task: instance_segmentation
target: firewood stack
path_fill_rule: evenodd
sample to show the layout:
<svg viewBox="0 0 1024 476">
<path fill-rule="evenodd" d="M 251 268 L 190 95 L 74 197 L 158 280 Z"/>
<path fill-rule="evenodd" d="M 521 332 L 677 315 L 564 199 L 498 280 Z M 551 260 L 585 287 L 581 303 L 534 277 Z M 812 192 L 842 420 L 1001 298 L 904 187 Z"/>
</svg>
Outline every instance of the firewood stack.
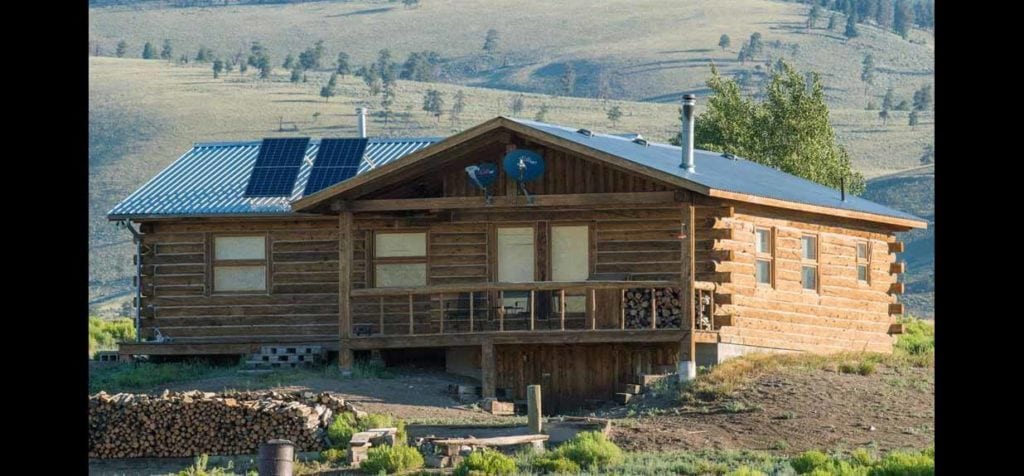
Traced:
<svg viewBox="0 0 1024 476">
<path fill-rule="evenodd" d="M 648 288 L 635 288 L 626 290 L 624 303 L 625 309 L 625 328 L 630 329 L 651 328 L 652 306 L 652 290 Z M 656 288 L 654 292 L 654 300 L 656 300 L 657 328 L 681 328 L 683 302 L 681 289 L 673 288 Z"/>
<path fill-rule="evenodd" d="M 335 413 L 346 410 L 344 401 L 325 393 L 317 395 L 310 392 L 227 392 L 220 394 L 196 391 L 174 393 L 165 391 L 162 395 L 124 394 L 109 395 L 103 392 L 89 398 L 89 421 L 90 429 L 89 456 L 95 458 L 182 457 L 206 454 L 224 455 L 257 453 L 260 444 L 271 439 L 280 438 L 291 440 L 298 451 L 317 451 L 326 447 L 326 429 Z"/>
</svg>

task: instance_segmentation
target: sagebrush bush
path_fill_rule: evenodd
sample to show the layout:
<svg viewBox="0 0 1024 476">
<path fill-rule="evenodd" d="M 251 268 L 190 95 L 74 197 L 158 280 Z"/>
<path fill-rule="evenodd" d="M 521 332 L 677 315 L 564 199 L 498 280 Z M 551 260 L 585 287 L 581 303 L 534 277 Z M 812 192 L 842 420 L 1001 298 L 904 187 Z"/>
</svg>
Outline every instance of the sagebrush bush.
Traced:
<svg viewBox="0 0 1024 476">
<path fill-rule="evenodd" d="M 112 350 L 116 348 L 118 342 L 135 340 L 136 334 L 133 320 L 129 318 L 121 319 L 105 319 L 93 316 L 89 318 L 89 353 L 91 357 L 97 350 Z"/>
<path fill-rule="evenodd" d="M 932 448 L 931 451 L 927 450 L 917 453 L 911 453 L 899 451 L 895 451 L 890 453 L 871 468 L 868 474 L 870 476 L 929 476 L 934 475 L 935 470 L 934 457 L 934 451 Z"/>
<path fill-rule="evenodd" d="M 336 448 L 331 448 L 320 452 L 320 460 L 327 463 L 336 463 L 340 461 L 344 461 L 346 458 L 346 451 L 342 449 Z"/>
<path fill-rule="evenodd" d="M 346 412 L 337 415 L 328 427 L 327 432 L 328 437 L 333 448 L 338 448 L 342 449 L 347 447 L 352 437 L 357 431 L 355 416 L 351 413 Z"/>
<path fill-rule="evenodd" d="M 804 452 L 790 460 L 790 464 L 797 473 L 802 474 L 810 473 L 810 472 L 819 467 L 826 465 L 830 459 L 827 455 L 819 451 L 812 450 Z"/>
<path fill-rule="evenodd" d="M 564 457 L 576 463 L 582 468 L 589 470 L 601 469 L 620 464 L 625 460 L 622 450 L 607 438 L 603 433 L 595 431 L 577 433 L 575 437 L 559 446 L 555 451 L 556 455 Z"/>
<path fill-rule="evenodd" d="M 537 458 L 533 461 L 532 470 L 542 473 L 559 474 L 579 474 L 582 470 L 579 464 L 562 456 L 558 455 L 553 452 L 549 452 L 544 455 Z"/>
<path fill-rule="evenodd" d="M 361 463 L 360 470 L 370 474 L 377 474 L 381 472 L 388 474 L 422 468 L 424 464 L 424 460 L 418 449 L 404 445 L 393 446 L 384 445 L 372 447 L 368 450 L 366 459 Z"/>
<path fill-rule="evenodd" d="M 741 466 L 736 469 L 725 474 L 725 476 L 768 476 L 764 472 L 751 468 L 747 466 Z"/>
<path fill-rule="evenodd" d="M 934 337 L 934 326 L 914 317 L 907 316 L 899 321 L 904 325 L 904 330 L 903 334 L 899 335 L 896 343 L 894 347 L 896 352 L 912 357 L 922 358 L 932 356 L 934 353 L 935 342 Z"/>
<path fill-rule="evenodd" d="M 482 451 L 475 451 L 464 458 L 455 469 L 454 475 L 459 476 L 480 475 L 495 476 L 515 474 L 518 470 L 516 463 L 514 459 L 497 451 L 489 449 L 485 449 Z"/>
<path fill-rule="evenodd" d="M 333 448 L 347 448 L 349 442 L 355 433 L 375 428 L 388 428 L 393 427 L 397 428 L 396 445 L 406 445 L 408 440 L 404 422 L 389 415 L 377 414 L 370 414 L 357 420 L 353 413 L 345 412 L 335 417 L 328 427 L 327 434 Z"/>
</svg>

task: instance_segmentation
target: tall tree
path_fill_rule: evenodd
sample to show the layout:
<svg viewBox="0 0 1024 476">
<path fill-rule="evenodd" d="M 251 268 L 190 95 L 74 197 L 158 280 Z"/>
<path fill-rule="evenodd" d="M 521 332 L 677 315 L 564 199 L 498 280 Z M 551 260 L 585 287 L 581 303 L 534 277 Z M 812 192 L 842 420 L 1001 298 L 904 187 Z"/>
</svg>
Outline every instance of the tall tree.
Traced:
<svg viewBox="0 0 1024 476">
<path fill-rule="evenodd" d="M 888 109 L 883 108 L 879 113 L 879 117 L 883 120 L 883 125 L 884 127 L 887 123 L 887 119 L 889 118 L 889 114 Z"/>
<path fill-rule="evenodd" d="M 302 71 L 299 67 L 293 65 L 291 71 L 289 80 L 293 83 L 297 83 L 301 81 L 303 76 Z"/>
<path fill-rule="evenodd" d="M 761 33 L 756 31 L 755 33 L 751 34 L 748 45 L 749 50 L 750 58 L 755 58 L 763 52 L 764 44 Z"/>
<path fill-rule="evenodd" d="M 894 108 L 895 104 L 895 96 L 894 89 L 890 87 L 886 92 L 883 98 L 882 105 L 882 110 L 889 110 Z"/>
<path fill-rule="evenodd" d="M 269 56 L 263 55 L 258 58 L 256 67 L 258 68 L 260 72 L 259 75 L 260 79 L 268 79 L 272 71 L 272 67 Z"/>
<path fill-rule="evenodd" d="M 217 79 L 224 68 L 224 63 L 221 59 L 217 59 L 213 61 L 212 68 L 214 74 L 214 78 Z"/>
<path fill-rule="evenodd" d="M 737 60 L 744 63 L 752 57 L 748 42 L 744 42 L 740 48 L 737 55 Z"/>
<path fill-rule="evenodd" d="M 173 50 L 171 42 L 168 38 L 163 41 L 162 48 L 160 54 L 160 58 L 166 60 L 171 60 L 173 57 Z"/>
<path fill-rule="evenodd" d="M 200 45 L 195 58 L 195 62 L 205 62 L 213 60 L 213 54 L 212 49 L 204 46 Z"/>
<path fill-rule="evenodd" d="M 913 94 L 913 109 L 917 111 L 923 111 L 930 110 L 932 107 L 933 98 L 932 93 L 932 85 L 924 85 Z"/>
<path fill-rule="evenodd" d="M 402 67 L 402 70 L 399 76 L 400 78 L 423 82 L 430 82 L 434 81 L 442 59 L 439 53 L 432 51 L 424 51 L 420 52 L 412 52 Z"/>
<path fill-rule="evenodd" d="M 933 144 L 926 144 L 923 148 L 923 153 L 920 159 L 920 163 L 925 164 L 929 164 L 934 163 L 934 148 Z"/>
<path fill-rule="evenodd" d="M 283 63 L 282 64 L 282 68 L 289 69 L 289 70 L 293 69 L 296 65 L 294 56 L 290 53 L 288 53 Z"/>
<path fill-rule="evenodd" d="M 893 31 L 905 39 L 908 37 L 913 23 L 913 12 L 909 3 L 907 0 L 896 0 L 894 11 L 893 26 Z"/>
<path fill-rule="evenodd" d="M 876 16 L 875 17 L 878 27 L 887 31 L 891 29 L 893 24 L 894 6 L 892 0 L 879 0 Z"/>
<path fill-rule="evenodd" d="M 409 8 L 417 7 L 419 4 L 419 0 L 402 0 L 404 7 Z"/>
<path fill-rule="evenodd" d="M 143 49 L 142 54 L 142 59 L 154 59 L 157 57 L 157 53 L 154 47 L 151 42 L 146 42 Z"/>
<path fill-rule="evenodd" d="M 608 119 L 612 122 L 613 127 L 616 127 L 618 122 L 623 115 L 622 111 L 618 105 L 614 105 L 607 111 L 607 115 Z"/>
<path fill-rule="evenodd" d="M 320 96 L 325 98 L 325 102 L 328 102 L 330 97 L 336 96 L 337 74 L 332 74 L 329 79 L 328 83 L 322 87 L 320 92 Z"/>
<path fill-rule="evenodd" d="M 519 94 L 513 98 L 511 103 L 511 107 L 513 114 L 517 115 L 521 113 L 525 106 L 525 99 L 523 95 Z"/>
<path fill-rule="evenodd" d="M 349 56 L 346 52 L 339 52 L 336 62 L 336 68 L 335 72 L 340 75 L 344 76 L 351 73 L 350 69 Z"/>
<path fill-rule="evenodd" d="M 829 119 L 829 112 L 820 78 L 814 73 L 812 85 L 805 84 L 804 76 L 785 63 L 782 71 L 772 73 L 764 101 L 758 102 L 744 97 L 740 87 L 735 81 L 722 77 L 714 66 L 707 84 L 714 95 L 707 100 L 707 109 L 695 122 L 695 142 L 699 148 L 731 153 L 837 189 L 843 179 L 851 192 L 858 193 L 864 189 L 863 177 L 853 170 L 847 152 L 838 143 Z M 678 135 L 672 140 L 678 144 Z"/>
<path fill-rule="evenodd" d="M 378 58 L 376 64 L 377 70 L 382 83 L 389 83 L 394 82 L 397 78 L 397 72 L 396 74 L 397 64 L 391 60 L 391 53 L 389 49 L 381 49 L 378 53 Z"/>
<path fill-rule="evenodd" d="M 381 106 L 382 112 L 384 115 L 385 123 L 385 127 L 387 127 L 393 112 L 393 107 L 396 96 L 395 86 L 391 83 L 387 83 L 382 89 Z"/>
<path fill-rule="evenodd" d="M 919 121 L 918 111 L 911 111 L 908 116 L 908 125 L 912 127 L 918 125 Z"/>
<path fill-rule="evenodd" d="M 300 53 L 298 57 L 298 63 L 301 68 L 305 70 L 319 70 L 322 66 L 322 59 L 324 52 L 323 40 L 318 40 L 313 47 L 308 48 Z"/>
<path fill-rule="evenodd" d="M 533 120 L 540 122 L 544 122 L 546 118 L 546 114 L 550 111 L 548 105 L 544 102 L 538 110 Z"/>
<path fill-rule="evenodd" d="M 450 113 L 450 119 L 454 126 L 460 119 L 460 114 L 464 111 L 465 105 L 465 96 L 464 91 L 460 90 L 455 94 L 453 104 Z"/>
<path fill-rule="evenodd" d="M 489 53 L 494 53 L 499 49 L 500 45 L 500 34 L 497 30 L 492 28 L 486 32 L 485 41 L 483 46 L 483 50 Z"/>
<path fill-rule="evenodd" d="M 435 117 L 435 122 L 439 121 L 440 116 L 443 114 L 444 106 L 443 93 L 437 90 L 432 89 L 428 89 L 424 96 L 422 109 Z"/>
<path fill-rule="evenodd" d="M 125 55 L 128 45 L 125 40 L 120 40 L 116 47 L 115 53 L 117 57 L 122 57 Z"/>
<path fill-rule="evenodd" d="M 561 85 L 563 94 L 570 97 L 575 92 L 576 80 L 576 73 L 572 63 L 566 63 L 563 75 L 561 78 Z"/>
<path fill-rule="evenodd" d="M 607 73 L 602 69 L 598 74 L 597 81 L 597 85 L 596 98 L 606 100 L 612 96 L 612 91 L 610 81 Z"/>
<path fill-rule="evenodd" d="M 934 28 L 934 0 L 920 0 L 914 3 L 914 23 L 923 28 Z"/>
<path fill-rule="evenodd" d="M 838 18 L 838 13 L 834 13 L 830 16 L 829 20 L 829 24 L 828 22 L 827 29 L 830 31 L 835 31 L 838 26 L 839 19 Z"/>
<path fill-rule="evenodd" d="M 731 38 L 726 34 L 722 34 L 719 41 L 718 45 L 723 51 L 729 47 L 731 43 Z"/>
<path fill-rule="evenodd" d="M 848 38 L 854 38 L 860 35 L 857 26 L 855 13 L 851 13 L 847 15 L 847 21 L 846 26 L 844 31 L 844 35 Z"/>
<path fill-rule="evenodd" d="M 809 12 L 807 22 L 807 28 L 810 29 L 814 28 L 817 22 L 820 18 L 822 13 L 822 8 L 816 3 L 812 5 L 812 6 Z"/>
<path fill-rule="evenodd" d="M 867 94 L 869 86 L 874 84 L 875 74 L 875 66 L 874 59 L 872 54 L 868 54 L 863 57 L 861 79 L 865 84 L 865 94 Z"/>
</svg>

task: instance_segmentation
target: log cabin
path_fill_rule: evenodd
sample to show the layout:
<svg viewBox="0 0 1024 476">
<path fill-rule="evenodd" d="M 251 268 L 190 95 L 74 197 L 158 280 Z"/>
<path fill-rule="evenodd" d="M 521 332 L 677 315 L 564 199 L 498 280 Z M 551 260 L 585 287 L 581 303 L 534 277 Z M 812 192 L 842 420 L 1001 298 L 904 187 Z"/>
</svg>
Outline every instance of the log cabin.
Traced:
<svg viewBox="0 0 1024 476">
<path fill-rule="evenodd" d="M 443 358 L 447 371 L 479 378 L 483 395 L 523 399 L 529 383 L 544 386 L 544 410 L 556 411 L 589 399 L 607 399 L 643 374 L 674 371 L 684 380 L 696 375 L 695 365 L 710 365 L 747 352 L 807 352 L 870 351 L 888 353 L 900 328 L 892 316 L 903 314 L 899 232 L 927 226 L 922 219 L 733 155 L 693 149 L 693 96 L 685 96 L 682 147 L 655 143 L 634 135 L 618 135 L 500 116 L 446 138 L 366 138 L 365 116 L 359 113 L 361 138 L 283 138 L 249 142 L 199 143 L 111 210 L 108 216 L 135 234 L 138 342 L 120 343 L 121 355 L 247 354 L 267 345 L 316 344 L 337 353 L 340 368 L 350 369 L 357 354 Z M 533 181 L 501 165 L 516 152 L 538 158 L 542 165 Z M 487 166 L 493 183 L 486 187 L 470 169 Z M 156 334 L 172 341 L 153 342 Z"/>
</svg>

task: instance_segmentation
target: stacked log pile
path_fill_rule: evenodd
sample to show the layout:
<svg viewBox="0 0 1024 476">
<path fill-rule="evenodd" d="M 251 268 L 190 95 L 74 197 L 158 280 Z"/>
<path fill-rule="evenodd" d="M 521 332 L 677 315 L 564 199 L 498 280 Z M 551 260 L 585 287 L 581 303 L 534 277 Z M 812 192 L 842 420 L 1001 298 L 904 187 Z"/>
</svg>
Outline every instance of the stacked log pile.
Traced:
<svg viewBox="0 0 1024 476">
<path fill-rule="evenodd" d="M 297 451 L 317 451 L 326 447 L 326 428 L 330 423 L 333 415 L 346 410 L 346 402 L 327 393 L 297 392 L 227 392 L 220 394 L 198 391 L 174 393 L 165 391 L 162 395 L 126 394 L 109 395 L 103 392 L 89 398 L 89 456 L 95 458 L 182 457 L 206 454 L 224 455 L 257 453 L 260 444 L 271 439 L 280 438 L 291 440 Z"/>
<path fill-rule="evenodd" d="M 655 288 L 652 300 L 652 289 L 646 288 L 635 288 L 626 290 L 624 303 L 625 311 L 625 328 L 630 329 L 650 328 L 652 316 L 656 312 L 657 328 L 681 328 L 683 301 L 681 288 Z M 657 306 L 652 306 L 653 300 Z"/>
</svg>

